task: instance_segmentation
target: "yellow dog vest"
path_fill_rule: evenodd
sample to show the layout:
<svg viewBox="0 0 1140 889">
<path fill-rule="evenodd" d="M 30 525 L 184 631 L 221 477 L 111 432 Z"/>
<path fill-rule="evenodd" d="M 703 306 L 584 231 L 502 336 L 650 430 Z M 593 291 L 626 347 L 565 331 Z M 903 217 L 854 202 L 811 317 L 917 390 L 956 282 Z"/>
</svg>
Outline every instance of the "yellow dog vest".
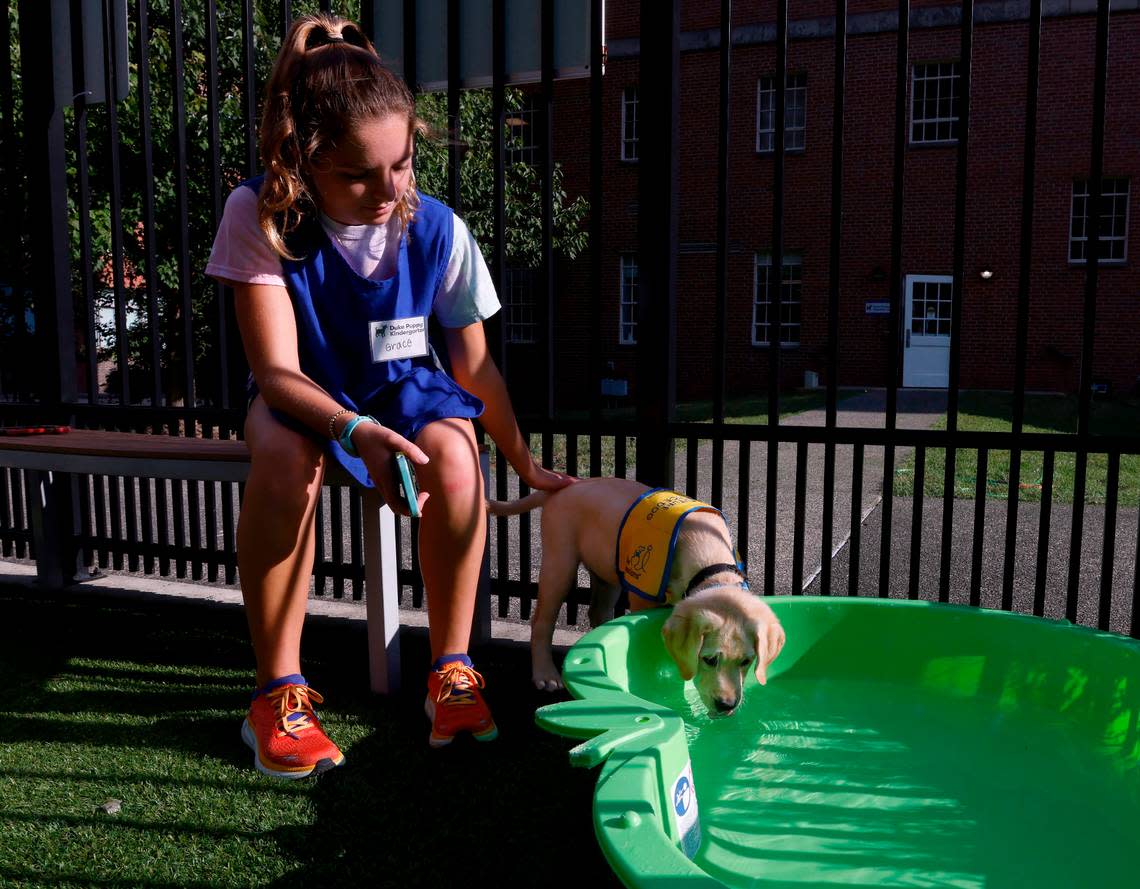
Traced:
<svg viewBox="0 0 1140 889">
<path fill-rule="evenodd" d="M 626 512 L 619 530 L 616 557 L 617 572 L 622 588 L 630 593 L 660 604 L 666 603 L 668 598 L 667 588 L 678 534 L 684 517 L 695 511 L 709 511 L 721 515 L 720 511 L 712 506 L 667 489 L 653 489 L 640 496 Z"/>
</svg>

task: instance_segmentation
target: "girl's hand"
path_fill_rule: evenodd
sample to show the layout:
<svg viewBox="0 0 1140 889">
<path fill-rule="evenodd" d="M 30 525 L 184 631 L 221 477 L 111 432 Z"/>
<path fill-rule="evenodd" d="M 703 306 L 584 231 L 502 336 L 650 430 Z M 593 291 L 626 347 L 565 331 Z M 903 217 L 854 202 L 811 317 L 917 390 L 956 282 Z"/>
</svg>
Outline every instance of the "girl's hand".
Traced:
<svg viewBox="0 0 1140 889">
<path fill-rule="evenodd" d="M 541 466 L 532 459 L 529 467 L 524 467 L 525 472 L 519 472 L 520 479 L 533 490 L 555 491 L 579 481 L 577 477 L 547 469 Z"/>
<path fill-rule="evenodd" d="M 385 503 L 397 514 L 410 516 L 410 507 L 401 495 L 394 464 L 395 454 L 401 451 L 415 465 L 423 465 L 429 462 L 429 458 L 418 446 L 387 427 L 371 423 L 360 423 L 353 429 L 352 444 L 364 462 L 374 483 L 381 492 Z M 421 514 L 425 503 L 429 496 L 428 492 L 420 491 L 418 501 Z"/>
</svg>

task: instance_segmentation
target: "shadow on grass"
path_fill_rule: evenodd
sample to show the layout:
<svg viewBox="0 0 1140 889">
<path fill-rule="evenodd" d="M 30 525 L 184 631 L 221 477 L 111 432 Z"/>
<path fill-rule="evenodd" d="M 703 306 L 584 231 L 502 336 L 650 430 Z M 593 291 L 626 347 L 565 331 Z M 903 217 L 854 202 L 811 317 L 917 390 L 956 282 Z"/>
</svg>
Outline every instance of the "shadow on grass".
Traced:
<svg viewBox="0 0 1140 889">
<path fill-rule="evenodd" d="M 529 645 L 501 641 L 472 651 L 475 663 L 488 682 L 487 693 L 501 736 L 484 745 L 464 736 L 439 751 L 427 746 L 429 724 L 423 710 L 428 644 L 425 632 L 406 629 L 401 636 L 405 691 L 391 699 L 359 698 L 371 731 L 346 751 L 346 767 L 321 776 L 314 791 L 315 821 L 301 850 L 312 854 L 303 867 L 278 883 L 282 887 L 312 880 L 339 885 L 445 886 L 450 885 L 533 885 L 550 880 L 600 886 L 619 885 L 599 850 L 592 828 L 592 799 L 596 773 L 570 768 L 567 753 L 572 743 L 544 732 L 534 725 L 533 710 L 555 699 L 531 687 Z"/>
<path fill-rule="evenodd" d="M 541 732 L 533 723 L 534 708 L 547 702 L 529 684 L 529 650 L 525 644 L 498 642 L 473 651 L 502 735 L 487 745 L 463 737 L 447 750 L 430 750 L 422 699 L 430 649 L 425 631 L 406 628 L 401 637 L 404 691 L 386 699 L 369 691 L 364 623 L 312 616 L 305 627 L 304 672 L 327 699 L 323 712 L 333 737 L 345 745 L 346 765 L 314 781 L 284 782 L 257 775 L 237 732 L 254 676 L 245 620 L 241 607 L 131 600 L 79 592 L 51 594 L 0 584 L 0 664 L 6 675 L 5 719 L 0 725 L 0 742 L 20 758 L 0 757 L 0 784 L 21 788 L 0 806 L 0 858 L 24 863 L 14 870 L 0 869 L 0 879 L 28 886 L 125 884 L 143 886 L 324 885 L 415 886 L 533 884 L 557 871 L 569 880 L 601 886 L 617 885 L 592 833 L 592 798 L 596 773 L 570 768 L 567 753 L 573 742 Z M 123 812 L 112 818 L 92 809 L 109 796 L 123 796 Z M 55 849 L 60 831 L 69 836 L 69 852 Z"/>
<path fill-rule="evenodd" d="M 0 608 L 4 614 L 3 653 L 9 716 L 0 728 L 0 738 L 9 743 L 53 743 L 120 750 L 137 746 L 171 749 L 196 757 L 230 758 L 236 733 L 233 719 L 221 714 L 240 706 L 250 687 L 249 649 L 238 633 L 245 621 L 238 609 L 220 610 L 207 616 L 205 610 L 171 602 L 168 617 L 160 617 L 161 605 L 97 597 L 85 593 L 55 594 L 0 587 Z M 142 733 L 137 724 L 124 716 L 150 719 Z M 201 676 L 201 668 L 222 671 L 222 675 Z"/>
</svg>

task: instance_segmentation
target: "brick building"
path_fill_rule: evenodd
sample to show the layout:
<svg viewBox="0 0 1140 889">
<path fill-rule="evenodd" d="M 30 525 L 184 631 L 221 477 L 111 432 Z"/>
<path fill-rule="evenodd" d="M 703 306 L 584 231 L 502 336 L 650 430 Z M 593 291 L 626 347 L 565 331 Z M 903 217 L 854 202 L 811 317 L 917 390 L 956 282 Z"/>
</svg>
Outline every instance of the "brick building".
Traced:
<svg viewBox="0 0 1140 889">
<path fill-rule="evenodd" d="M 1029 22 L 1016 5 L 977 3 L 974 37 L 961 337 L 961 387 L 1013 388 Z M 1078 386 L 1085 273 L 1083 232 L 1090 165 L 1095 36 L 1095 3 L 1045 4 L 1042 38 L 1027 375 L 1029 390 L 1073 392 Z M 958 134 L 959 5 L 914 0 L 911 9 L 900 311 L 904 313 L 899 385 L 946 386 Z M 896 52 L 895 5 L 891 0 L 854 0 L 849 4 L 839 325 L 841 385 L 885 385 L 889 319 L 876 312 L 889 297 Z M 636 0 L 609 0 L 606 12 L 608 62 L 604 79 L 604 249 L 601 329 L 591 316 L 588 256 L 557 260 L 555 397 L 558 407 L 583 407 L 597 394 L 588 392 L 590 339 L 599 336 L 604 376 L 636 382 L 638 12 Z M 790 4 L 784 222 L 784 299 L 790 303 L 780 329 L 783 386 L 802 386 L 808 370 L 825 382 L 833 107 L 834 5 L 818 0 Z M 727 381 L 730 394 L 762 393 L 766 388 L 772 204 L 775 4 L 756 0 L 734 2 L 731 104 Z M 713 355 L 691 344 L 712 342 L 715 313 L 716 197 L 719 82 L 719 2 L 688 0 L 682 5 L 680 247 L 678 263 L 678 398 L 711 398 Z M 1118 394 L 1135 390 L 1140 376 L 1140 284 L 1133 227 L 1140 162 L 1140 12 L 1134 0 L 1116 3 L 1111 17 L 1101 253 L 1092 378 Z M 524 410 L 545 407 L 546 346 L 541 276 L 519 270 L 504 295 L 509 332 L 508 371 L 513 392 Z M 589 83 L 570 80 L 555 85 L 554 157 L 565 169 L 567 191 L 589 195 Z"/>
</svg>

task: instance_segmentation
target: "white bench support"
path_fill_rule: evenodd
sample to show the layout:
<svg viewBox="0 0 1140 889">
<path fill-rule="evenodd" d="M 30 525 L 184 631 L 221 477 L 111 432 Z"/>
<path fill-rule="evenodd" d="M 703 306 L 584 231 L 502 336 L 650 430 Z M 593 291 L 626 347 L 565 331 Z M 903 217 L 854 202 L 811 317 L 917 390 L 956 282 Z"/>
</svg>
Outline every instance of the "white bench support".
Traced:
<svg viewBox="0 0 1140 889">
<path fill-rule="evenodd" d="M 383 501 L 376 489 L 367 489 L 363 495 L 364 581 L 371 688 L 376 693 L 387 694 L 399 690 L 401 677 L 399 635 L 399 589 L 398 574 L 399 556 L 396 546 L 394 513 Z"/>
<path fill-rule="evenodd" d="M 398 607 L 400 592 L 398 577 L 399 558 L 395 534 L 395 515 L 374 488 L 363 491 L 363 523 L 365 578 L 365 596 L 371 687 L 374 692 L 387 694 L 398 690 L 401 681 Z M 473 644 L 483 643 L 491 639 L 491 607 L 488 529 L 478 585 L 471 638 Z M 489 482 L 490 458 L 486 450 L 480 451 L 480 463 L 485 489 Z"/>
<path fill-rule="evenodd" d="M 490 641 L 492 632 L 490 560 L 490 523 L 488 519 L 484 550 L 477 590 L 471 637 L 472 644 L 480 644 Z M 484 489 L 484 498 L 486 499 L 490 485 L 490 463 L 489 450 L 480 447 L 479 457 Z"/>
</svg>

